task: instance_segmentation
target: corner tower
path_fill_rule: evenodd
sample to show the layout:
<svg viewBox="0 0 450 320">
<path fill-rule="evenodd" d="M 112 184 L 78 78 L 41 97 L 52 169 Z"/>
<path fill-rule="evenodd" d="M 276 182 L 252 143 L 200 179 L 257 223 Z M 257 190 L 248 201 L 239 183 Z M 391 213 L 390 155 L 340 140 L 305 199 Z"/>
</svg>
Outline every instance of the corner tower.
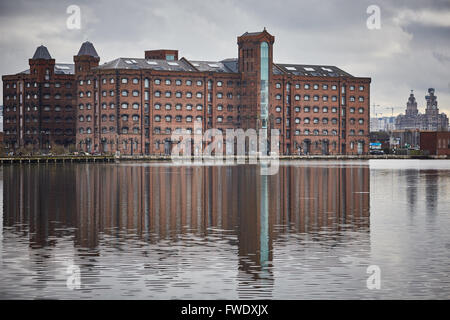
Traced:
<svg viewBox="0 0 450 320">
<path fill-rule="evenodd" d="M 85 73 L 89 72 L 92 68 L 97 67 L 99 64 L 100 59 L 92 43 L 86 40 L 82 45 L 78 53 L 74 58 L 75 68 L 75 74 L 81 73 Z"/>
<path fill-rule="evenodd" d="M 405 112 L 406 115 L 409 116 L 417 116 L 418 114 L 417 104 L 416 100 L 414 96 L 413 90 L 411 90 L 411 93 L 407 103 L 407 108 Z"/>
<path fill-rule="evenodd" d="M 438 104 L 437 100 L 437 96 L 435 96 L 435 89 L 433 88 L 429 88 L 428 91 L 428 95 L 425 96 L 426 102 L 426 109 L 425 111 L 427 115 L 434 116 L 438 116 L 439 114 Z"/>
<path fill-rule="evenodd" d="M 52 59 L 47 48 L 41 44 L 36 50 L 32 58 L 29 59 L 30 73 L 34 79 L 38 82 L 45 82 L 50 80 L 54 76 L 55 59 Z"/>
<path fill-rule="evenodd" d="M 270 86 L 272 76 L 273 54 L 273 45 L 275 38 L 264 29 L 262 32 L 247 32 L 237 38 L 238 48 L 238 64 L 241 75 L 241 97 L 243 120 L 243 127 L 258 129 L 262 128 L 267 129 L 268 125 Z"/>
</svg>

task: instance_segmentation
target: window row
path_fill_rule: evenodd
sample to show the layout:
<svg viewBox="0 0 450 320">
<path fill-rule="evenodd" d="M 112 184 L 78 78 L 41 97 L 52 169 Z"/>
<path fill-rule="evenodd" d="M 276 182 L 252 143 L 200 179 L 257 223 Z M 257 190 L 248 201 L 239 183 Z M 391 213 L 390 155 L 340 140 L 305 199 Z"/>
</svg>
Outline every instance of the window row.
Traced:
<svg viewBox="0 0 450 320">
<path fill-rule="evenodd" d="M 123 114 L 125 115 L 121 115 L 121 120 L 124 121 L 128 121 L 130 117 L 128 116 L 130 115 Z M 136 122 L 139 121 L 139 115 L 133 115 L 132 114 L 131 119 Z M 106 117 L 107 116 L 103 116 L 102 119 L 102 121 L 106 121 Z M 112 121 L 114 120 L 114 116 L 110 116 L 110 120 Z M 105 120 L 103 120 L 104 118 Z"/>
<path fill-rule="evenodd" d="M 321 120 L 318 118 L 313 118 L 311 123 L 311 120 L 311 119 L 307 117 L 303 119 L 303 123 L 306 124 L 310 124 L 310 123 L 316 124 L 320 123 L 327 124 L 329 123 L 329 119 L 327 118 L 322 118 L 322 120 Z M 300 124 L 301 122 L 301 118 L 295 118 L 294 120 L 295 124 Z M 336 118 L 332 118 L 331 121 L 332 124 L 336 124 L 338 123 L 338 119 Z M 281 123 L 281 118 L 276 118 L 276 123 Z"/>
<path fill-rule="evenodd" d="M 323 84 L 321 85 L 322 90 L 327 90 L 329 89 L 329 85 L 327 84 Z M 311 85 L 309 83 L 305 83 L 303 86 L 304 89 L 311 89 Z M 319 84 L 313 84 L 312 87 L 314 90 L 318 90 L 321 86 Z M 282 88 L 282 84 L 278 81 L 274 86 L 278 89 Z M 348 90 L 354 91 L 355 89 L 355 85 L 350 85 Z M 364 91 L 364 85 L 359 85 L 358 88 L 359 91 Z M 297 89 L 301 89 L 301 84 L 296 82 L 295 87 Z M 337 90 L 337 85 L 331 85 L 331 90 Z M 286 89 L 290 90 L 290 84 L 288 83 Z"/>
<path fill-rule="evenodd" d="M 68 135 L 73 135 L 73 130 L 71 129 L 67 129 L 63 130 L 63 129 L 58 128 L 54 130 L 53 129 L 53 133 L 57 135 L 65 134 Z M 24 130 L 25 134 L 28 135 L 34 134 L 37 135 L 38 133 L 38 129 L 36 128 L 30 128 L 32 129 L 28 129 Z M 45 134 L 50 134 L 50 130 L 47 129 L 45 130 L 46 129 L 42 130 Z"/>
<path fill-rule="evenodd" d="M 356 134 L 355 130 L 351 129 L 350 131 L 349 129 L 349 134 L 352 135 L 356 135 Z M 358 135 L 364 135 L 364 130 L 359 130 L 358 133 Z"/>
<path fill-rule="evenodd" d="M 25 111 L 29 112 L 34 111 L 38 111 L 38 106 L 32 106 L 28 105 L 25 107 Z M 6 107 L 5 110 L 7 112 L 13 111 L 13 112 L 17 111 L 17 108 L 15 106 L 11 108 L 10 107 Z M 42 108 L 43 111 L 52 111 L 52 107 L 48 105 L 44 106 Z M 56 105 L 53 110 L 57 112 L 63 111 L 63 107 Z M 64 111 L 72 111 L 72 107 L 73 106 L 67 105 L 64 107 Z"/>
<path fill-rule="evenodd" d="M 159 78 L 153 80 L 156 85 L 160 85 L 164 82 L 165 85 L 172 85 L 173 79 L 164 79 L 164 81 Z M 198 86 L 202 86 L 204 81 L 198 80 L 194 81 L 190 79 L 184 80 L 184 84 L 188 86 L 192 86 L 194 82 Z M 117 80 L 113 77 L 109 78 L 109 80 L 106 78 L 102 78 L 102 84 L 108 84 L 106 83 L 114 84 Z M 92 83 L 91 79 L 84 80 L 79 78 L 79 85 L 81 86 L 85 84 L 89 85 Z M 129 84 L 129 78 L 125 77 L 120 78 L 120 83 L 125 84 Z M 140 79 L 136 77 L 131 78 L 131 84 L 139 84 Z M 183 83 L 183 80 L 177 78 L 174 82 L 176 86 L 181 86 Z M 149 84 L 150 80 L 146 77 L 144 80 L 144 87 L 149 89 Z M 216 82 L 217 87 L 223 87 L 224 82 L 220 80 Z M 227 86 L 233 86 L 233 81 L 227 81 Z M 212 86 L 212 80 L 208 80 L 208 87 Z"/>
<path fill-rule="evenodd" d="M 355 124 L 356 122 L 357 121 L 353 118 L 350 118 L 349 120 L 350 124 Z M 364 124 L 364 119 L 360 118 L 359 120 L 358 118 L 358 123 L 360 124 Z"/>
<path fill-rule="evenodd" d="M 30 83 L 32 82 L 26 82 L 25 84 L 26 88 L 30 88 L 32 87 L 36 88 L 38 87 L 38 83 L 36 82 Z M 8 82 L 6 85 L 6 89 L 13 88 L 17 88 L 16 83 L 13 83 L 11 86 Z M 73 85 L 69 82 L 67 82 L 64 84 L 65 88 L 71 88 L 72 86 Z M 55 88 L 61 88 L 62 84 L 58 82 L 55 82 L 54 85 Z M 51 83 L 45 82 L 44 85 L 45 88 L 49 88 Z"/>
<path fill-rule="evenodd" d="M 55 117 L 53 121 L 58 123 L 64 121 L 69 123 L 74 121 L 72 117 L 61 118 L 63 117 Z M 25 122 L 38 122 L 38 118 L 33 116 L 32 117 L 26 116 L 25 118 Z M 41 119 L 45 122 L 50 122 L 52 118 L 48 117 L 44 117 Z"/>
<path fill-rule="evenodd" d="M 159 115 L 155 115 L 154 117 L 154 121 L 157 122 L 161 122 L 163 116 Z M 166 122 L 172 122 L 172 118 L 174 118 L 170 115 L 165 115 L 164 118 Z M 176 122 L 181 122 L 183 117 L 181 115 L 177 115 L 174 117 Z M 188 122 L 192 122 L 194 118 L 194 117 L 189 115 L 185 117 L 187 123 Z M 203 117 L 202 116 L 199 116 L 195 117 L 196 122 L 197 121 L 202 121 L 203 119 Z"/>
<path fill-rule="evenodd" d="M 41 131 L 43 134 L 50 135 L 51 133 L 57 135 L 63 135 L 61 134 L 69 135 L 73 135 L 73 133 L 72 129 L 67 129 L 63 130 L 63 129 L 58 128 L 53 130 L 45 129 L 44 129 Z M 25 134 L 29 135 L 32 134 L 37 135 L 39 131 L 35 128 L 30 128 L 32 129 L 28 129 L 24 130 Z M 17 130 L 15 128 L 10 130 L 9 129 L 5 130 L 5 134 L 8 135 L 13 134 L 17 134 Z"/>
<path fill-rule="evenodd" d="M 162 106 L 161 104 L 157 103 L 154 105 L 154 109 L 157 110 L 161 110 Z M 172 108 L 172 104 L 168 104 L 170 103 L 164 105 L 164 109 L 167 110 L 171 110 Z M 203 110 L 203 105 L 201 104 L 197 104 L 196 106 L 196 110 L 200 111 Z M 193 105 L 189 104 L 188 103 L 185 107 L 186 110 L 193 110 Z M 175 110 L 182 110 L 182 104 L 176 104 L 175 106 Z"/>
<path fill-rule="evenodd" d="M 161 133 L 167 134 L 171 134 L 172 132 L 172 128 L 166 127 L 163 132 L 160 127 L 155 127 L 153 130 L 154 134 L 163 134 Z M 176 133 L 180 133 L 180 135 L 183 131 L 183 129 L 181 128 L 176 128 L 173 131 Z M 191 128 L 186 128 L 184 129 L 186 133 L 191 134 L 193 131 L 193 129 Z M 196 133 L 198 134 L 202 134 L 202 130 L 201 129 L 197 129 Z M 222 129 L 217 129 L 220 130 Z"/>
<path fill-rule="evenodd" d="M 312 133 L 310 129 L 306 129 L 304 130 L 303 131 L 303 135 L 310 135 L 311 133 L 314 135 L 319 135 L 320 133 L 321 132 L 317 129 L 312 130 Z M 322 136 L 323 135 L 329 135 L 329 131 L 326 129 L 325 129 L 321 131 Z M 302 131 L 298 129 L 294 131 L 294 135 L 301 135 L 302 133 Z M 331 130 L 331 135 L 337 136 L 336 135 L 338 134 L 337 131 L 338 130 Z"/>
<path fill-rule="evenodd" d="M 125 134 L 131 133 L 135 134 L 139 134 L 140 130 L 138 127 L 133 127 L 131 130 L 127 127 L 122 127 L 120 133 Z M 103 134 L 110 133 L 114 133 L 116 132 L 116 128 L 113 126 L 108 127 L 102 127 L 101 129 L 101 133 Z M 85 128 L 81 127 L 77 131 L 81 134 L 90 134 L 92 133 L 92 129 L 89 127 Z"/>
<path fill-rule="evenodd" d="M 331 113 L 337 113 L 337 107 L 332 107 L 330 108 L 326 106 L 322 107 L 322 109 L 321 109 L 317 106 L 313 106 L 315 107 L 312 107 L 313 112 L 316 113 L 320 112 L 320 110 L 324 113 L 328 113 L 331 108 Z M 311 107 L 309 106 L 304 106 L 303 108 L 303 112 L 306 113 L 312 112 L 311 111 Z M 293 110 L 297 113 L 301 112 L 301 108 L 300 106 L 296 106 Z M 275 109 L 276 112 L 281 112 L 282 110 L 281 106 L 276 106 Z"/>
<path fill-rule="evenodd" d="M 311 99 L 310 95 L 304 95 L 303 97 L 303 101 L 311 101 Z M 315 94 L 312 98 L 313 101 L 318 101 L 320 100 L 320 96 Z M 293 100 L 297 101 L 301 101 L 301 95 L 295 95 Z M 323 95 L 322 97 L 322 101 L 327 102 L 325 101 L 329 101 L 329 97 L 327 95 Z M 337 96 L 331 96 L 331 101 L 335 102 L 339 101 Z M 275 97 L 276 100 L 282 100 L 282 95 L 280 94 L 276 94 Z M 349 98 L 351 102 L 355 102 L 357 97 L 351 96 Z M 358 100 L 360 102 L 364 102 L 364 97 L 359 95 Z"/>
<path fill-rule="evenodd" d="M 165 85 L 170 85 L 172 84 L 172 80 L 170 79 L 165 79 L 164 81 Z M 193 82 L 193 81 L 188 79 L 188 80 L 184 81 L 187 86 L 192 86 Z M 158 79 L 154 79 L 154 83 L 159 86 L 162 82 L 162 80 L 157 78 Z M 182 85 L 182 80 L 178 79 L 176 81 L 175 79 L 175 84 L 178 86 Z M 201 80 L 197 80 L 196 83 L 197 86 L 201 86 L 203 85 L 203 81 Z"/>
<path fill-rule="evenodd" d="M 312 123 L 317 124 L 321 122 L 323 123 L 324 124 L 328 124 L 329 120 L 328 118 L 322 118 L 322 122 L 319 118 L 313 118 Z M 303 119 L 303 123 L 307 124 L 311 123 L 311 122 L 310 118 L 307 117 Z M 298 118 L 298 117 L 294 119 L 294 121 L 296 124 L 300 124 L 301 122 L 301 118 Z M 336 124 L 338 123 L 338 119 L 336 118 L 332 118 L 331 121 L 332 124 Z M 364 125 L 364 119 L 360 118 L 359 120 L 358 118 L 358 123 L 362 125 L 363 123 Z M 356 122 L 357 121 L 353 118 L 350 119 L 350 124 L 355 124 Z M 276 118 L 276 123 L 281 123 L 282 119 L 283 118 Z"/>
</svg>

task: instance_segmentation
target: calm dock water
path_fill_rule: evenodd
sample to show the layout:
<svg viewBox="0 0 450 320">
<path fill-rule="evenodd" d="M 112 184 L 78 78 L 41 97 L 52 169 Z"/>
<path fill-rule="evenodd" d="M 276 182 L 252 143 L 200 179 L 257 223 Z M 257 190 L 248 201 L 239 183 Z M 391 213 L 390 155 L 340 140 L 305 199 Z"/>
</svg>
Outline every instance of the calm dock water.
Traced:
<svg viewBox="0 0 450 320">
<path fill-rule="evenodd" d="M 319 161 L 282 161 L 278 175 L 262 177 L 256 165 L 215 166 L 176 166 L 169 163 L 89 163 L 25 164 L 0 167 L 0 231 L 0 298 L 71 298 L 214 299 L 224 298 L 229 299 L 388 298 L 450 299 L 450 160 L 409 160 Z M 367 267 L 377 265 L 381 272 L 381 288 L 367 289 Z"/>
</svg>

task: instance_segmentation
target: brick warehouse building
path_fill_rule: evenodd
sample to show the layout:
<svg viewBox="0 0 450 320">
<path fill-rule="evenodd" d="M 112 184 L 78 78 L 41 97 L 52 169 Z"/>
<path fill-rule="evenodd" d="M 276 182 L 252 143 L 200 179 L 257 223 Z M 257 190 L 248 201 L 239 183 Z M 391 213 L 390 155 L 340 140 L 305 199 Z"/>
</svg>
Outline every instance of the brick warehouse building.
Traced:
<svg viewBox="0 0 450 320">
<path fill-rule="evenodd" d="M 420 134 L 420 148 L 425 154 L 434 155 L 445 155 L 450 156 L 450 132 L 444 131 L 421 131 Z"/>
<path fill-rule="evenodd" d="M 29 62 L 30 69 L 14 75 L 3 76 L 4 126 L 5 137 L 4 142 L 5 146 L 11 151 L 27 146 L 33 146 L 33 149 L 48 149 L 53 145 L 69 145 L 75 143 L 76 113 L 76 89 L 74 72 L 72 64 L 57 64 L 51 57 L 46 47 L 40 45 Z"/>
<path fill-rule="evenodd" d="M 273 62 L 274 37 L 265 30 L 261 32 L 245 33 L 238 38 L 238 58 L 219 61 L 195 61 L 184 58 L 178 59 L 178 50 L 146 50 L 143 58 L 121 58 L 99 65 L 100 59 L 93 45 L 85 41 L 74 59 L 74 64 L 55 64 L 45 47 L 40 47 L 30 62 L 30 71 L 10 76 L 3 76 L 4 86 L 5 115 L 10 121 L 5 123 L 5 141 L 7 146 L 16 148 L 31 142 L 37 147 L 40 143 L 76 144 L 77 149 L 92 152 L 112 152 L 119 151 L 123 154 L 169 154 L 172 143 L 171 135 L 177 128 L 193 131 L 195 119 L 202 120 L 203 129 L 276 128 L 280 130 L 280 154 L 367 154 L 369 145 L 370 78 L 355 77 L 334 66 L 279 64 Z M 34 99 L 28 102 L 28 91 Z M 30 126 L 25 119 L 33 119 Z M 61 121 L 75 118 L 75 122 Z M 77 133 L 69 135 L 69 129 Z"/>
</svg>

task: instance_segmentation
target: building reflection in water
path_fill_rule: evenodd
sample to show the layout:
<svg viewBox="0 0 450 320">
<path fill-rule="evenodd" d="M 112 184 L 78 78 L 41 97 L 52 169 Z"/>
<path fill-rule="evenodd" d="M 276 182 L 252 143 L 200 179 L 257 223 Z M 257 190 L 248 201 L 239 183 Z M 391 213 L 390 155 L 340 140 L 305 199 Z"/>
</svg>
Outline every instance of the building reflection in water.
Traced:
<svg viewBox="0 0 450 320">
<path fill-rule="evenodd" d="M 408 205 L 408 209 L 411 214 L 411 217 L 414 217 L 416 213 L 418 193 L 418 191 L 419 171 L 411 169 L 408 169 L 404 171 L 404 172 L 406 191 L 407 201 Z"/>
<path fill-rule="evenodd" d="M 369 222 L 369 167 L 364 165 L 310 165 L 306 162 L 280 166 L 279 173 L 273 176 L 260 176 L 259 166 L 205 166 L 189 167 L 166 165 L 124 164 L 56 165 L 49 166 L 29 165 L 4 167 L 4 224 L 27 237 L 31 248 L 53 247 L 61 236 L 72 236 L 78 254 L 102 255 L 101 245 L 105 235 L 116 240 L 108 242 L 108 246 L 120 246 L 129 237 L 150 244 L 157 244 L 162 240 L 177 241 L 187 235 L 194 235 L 207 240 L 210 233 L 220 232 L 235 235 L 229 241 L 238 254 L 238 284 L 241 297 L 246 297 L 245 290 L 257 289 L 270 298 L 274 281 L 272 261 L 274 243 L 279 236 L 290 233 L 310 233 L 325 230 L 337 231 L 347 229 L 368 232 Z M 206 248 L 204 254 L 215 254 Z"/>
<path fill-rule="evenodd" d="M 425 184 L 426 201 L 427 213 L 428 213 L 427 217 L 430 221 L 434 221 L 435 217 L 437 213 L 438 202 L 439 188 L 439 174 L 438 170 L 423 170 L 423 174 L 425 174 L 425 180 L 426 186 Z"/>
</svg>

